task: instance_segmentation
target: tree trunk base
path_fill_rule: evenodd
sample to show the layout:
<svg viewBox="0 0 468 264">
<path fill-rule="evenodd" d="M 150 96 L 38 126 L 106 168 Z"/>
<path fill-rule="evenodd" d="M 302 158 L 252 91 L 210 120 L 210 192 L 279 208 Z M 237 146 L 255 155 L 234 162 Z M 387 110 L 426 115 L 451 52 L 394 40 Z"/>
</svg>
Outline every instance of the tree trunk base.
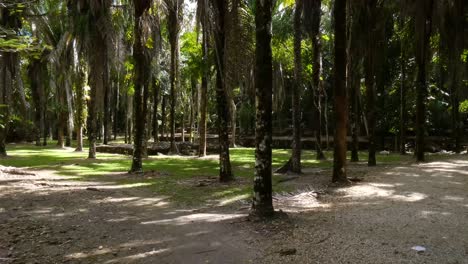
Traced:
<svg viewBox="0 0 468 264">
<path fill-rule="evenodd" d="M 285 174 L 289 173 L 298 174 L 303 174 L 300 172 L 294 172 L 293 169 L 292 162 L 292 158 L 290 158 L 285 164 L 273 172 L 280 174 Z"/>
</svg>

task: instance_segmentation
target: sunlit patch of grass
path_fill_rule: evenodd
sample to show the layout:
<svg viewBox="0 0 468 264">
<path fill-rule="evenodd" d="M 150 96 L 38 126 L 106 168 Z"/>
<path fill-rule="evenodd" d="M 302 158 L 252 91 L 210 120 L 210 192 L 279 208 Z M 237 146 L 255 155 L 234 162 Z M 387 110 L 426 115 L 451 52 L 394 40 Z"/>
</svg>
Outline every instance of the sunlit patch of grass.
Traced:
<svg viewBox="0 0 468 264">
<path fill-rule="evenodd" d="M 255 150 L 251 148 L 235 148 L 230 151 L 233 173 L 237 179 L 234 183 L 224 184 L 218 183 L 197 188 L 197 183 L 201 180 L 211 179 L 215 182 L 219 172 L 219 161 L 210 159 L 200 159 L 192 157 L 153 156 L 144 160 L 143 164 L 145 171 L 154 171 L 160 174 L 154 177 L 115 177 L 116 173 L 126 173 L 131 165 L 131 157 L 125 155 L 101 153 L 97 153 L 98 160 L 87 160 L 87 148 L 82 152 L 74 152 L 73 148 L 59 149 L 52 143 L 45 147 L 37 147 L 32 144 L 26 144 L 8 145 L 9 158 L 0 160 L 0 164 L 4 166 L 25 167 L 38 170 L 44 169 L 56 171 L 58 175 L 68 176 L 82 181 L 93 180 L 105 181 L 128 187 L 149 188 L 154 191 L 156 195 L 166 196 L 174 202 L 181 204 L 198 205 L 209 201 L 218 203 L 251 197 L 255 163 Z M 333 155 L 330 151 L 325 152 L 327 159 L 322 161 L 315 160 L 315 151 L 304 150 L 302 154 L 302 163 L 304 168 L 331 168 Z M 291 150 L 278 149 L 273 151 L 272 161 L 273 169 L 280 167 L 289 159 Z M 403 157 L 396 154 L 377 155 L 378 162 L 389 163 L 397 163 L 411 159 L 410 155 Z M 280 176 L 274 175 L 273 180 L 274 190 L 278 192 L 287 190 L 285 185 L 279 183 Z M 366 152 L 360 152 L 361 162 L 368 158 Z"/>
</svg>

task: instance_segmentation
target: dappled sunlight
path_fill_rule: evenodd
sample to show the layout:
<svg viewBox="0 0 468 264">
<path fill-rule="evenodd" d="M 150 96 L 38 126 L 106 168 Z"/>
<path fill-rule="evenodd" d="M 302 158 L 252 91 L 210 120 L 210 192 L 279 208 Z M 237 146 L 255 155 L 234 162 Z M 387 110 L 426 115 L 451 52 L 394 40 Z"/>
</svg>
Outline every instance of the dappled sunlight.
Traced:
<svg viewBox="0 0 468 264">
<path fill-rule="evenodd" d="M 245 200 L 251 196 L 251 194 L 241 194 L 243 195 L 239 195 L 229 198 L 220 200 L 218 203 L 218 206 L 224 206 L 235 203 L 236 202 L 240 201 Z"/>
<path fill-rule="evenodd" d="M 357 185 L 346 188 L 340 191 L 344 193 L 347 198 L 359 199 L 380 198 L 386 198 L 391 200 L 407 202 L 416 202 L 427 198 L 428 196 L 425 194 L 417 192 L 405 192 L 401 194 L 397 194 L 397 191 L 394 189 L 388 189 L 396 187 L 396 185 L 390 184 L 381 184 L 367 183 L 365 184 Z"/>
<path fill-rule="evenodd" d="M 164 219 L 160 220 L 148 221 L 141 222 L 141 224 L 146 225 L 183 225 L 190 224 L 196 222 L 208 222 L 210 223 L 231 220 L 247 216 L 244 214 L 231 214 L 209 213 L 195 213 L 193 214 L 185 215 L 173 218 Z"/>
<path fill-rule="evenodd" d="M 169 249 L 157 249 L 159 250 L 152 249 L 152 250 L 145 252 L 140 253 L 132 255 L 114 259 L 106 261 L 106 262 L 103 263 L 119 263 L 131 261 L 135 261 L 141 259 L 152 256 L 159 255 L 161 254 L 169 251 Z"/>
<path fill-rule="evenodd" d="M 430 218 L 437 215 L 444 216 L 448 216 L 452 215 L 452 213 L 446 212 L 434 211 L 430 211 L 424 210 L 420 212 L 420 215 L 424 218 Z"/>
<path fill-rule="evenodd" d="M 448 195 L 447 195 L 441 198 L 442 200 L 453 201 L 460 202 L 466 199 L 463 197 Z"/>
</svg>

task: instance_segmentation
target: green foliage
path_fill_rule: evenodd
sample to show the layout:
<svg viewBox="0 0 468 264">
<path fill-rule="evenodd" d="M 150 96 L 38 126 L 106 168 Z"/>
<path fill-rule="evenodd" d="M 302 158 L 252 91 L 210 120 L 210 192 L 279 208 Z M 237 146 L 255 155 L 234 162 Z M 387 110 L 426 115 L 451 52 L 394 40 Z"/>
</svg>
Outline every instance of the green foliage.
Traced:
<svg viewBox="0 0 468 264">
<path fill-rule="evenodd" d="M 459 108 L 460 113 L 464 113 L 467 114 L 468 112 L 468 100 L 464 100 L 466 101 L 461 102 Z"/>
</svg>

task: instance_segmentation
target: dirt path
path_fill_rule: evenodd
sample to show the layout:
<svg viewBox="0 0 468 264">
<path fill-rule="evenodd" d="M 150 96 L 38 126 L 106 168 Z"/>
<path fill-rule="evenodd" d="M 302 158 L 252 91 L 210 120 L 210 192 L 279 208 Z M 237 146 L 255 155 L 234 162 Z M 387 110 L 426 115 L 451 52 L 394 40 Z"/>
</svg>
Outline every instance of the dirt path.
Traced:
<svg viewBox="0 0 468 264">
<path fill-rule="evenodd" d="M 468 263 L 468 160 L 465 155 L 447 161 L 397 167 L 379 167 L 368 169 L 364 165 L 350 168 L 354 176 L 362 177 L 363 181 L 348 187 L 328 191 L 333 195 L 323 195 L 315 209 L 297 214 L 289 214 L 294 227 L 287 231 L 270 234 L 269 240 L 275 242 L 266 249 L 264 263 L 435 263 L 459 264 Z M 281 250 L 293 249 L 297 252 L 287 257 L 276 254 Z M 427 251 L 418 253 L 411 248 L 415 246 L 423 246 Z M 301 181 L 307 181 L 307 174 Z"/>
<path fill-rule="evenodd" d="M 285 183 L 304 190 L 294 195 L 278 195 L 275 199 L 275 206 L 288 212 L 288 218 L 266 223 L 245 222 L 246 206 L 190 209 L 175 207 L 163 197 L 159 197 L 149 189 L 118 185 L 108 182 L 73 181 L 68 178 L 56 176 L 51 172 L 41 171 L 34 175 L 0 175 L 0 263 L 245 263 L 376 263 L 468 263 L 468 160 L 462 156 L 449 160 L 418 165 L 382 166 L 370 169 L 363 164 L 350 167 L 351 175 L 363 180 L 348 187 L 325 189 L 331 172 L 323 169 L 311 169 L 299 178 L 293 178 Z M 418 253 L 410 248 L 417 245 L 425 247 L 426 252 Z"/>
<path fill-rule="evenodd" d="M 114 185 L 108 182 L 79 182 L 56 176 L 50 172 L 42 171 L 32 175 L 22 175 L 0 174 L 0 263 L 245 263 L 256 257 L 253 251 L 248 248 L 246 231 L 238 229 L 235 222 L 244 215 L 222 208 L 193 210 L 174 207 L 166 201 L 164 197 L 158 197 L 148 189 L 129 186 Z"/>
</svg>

